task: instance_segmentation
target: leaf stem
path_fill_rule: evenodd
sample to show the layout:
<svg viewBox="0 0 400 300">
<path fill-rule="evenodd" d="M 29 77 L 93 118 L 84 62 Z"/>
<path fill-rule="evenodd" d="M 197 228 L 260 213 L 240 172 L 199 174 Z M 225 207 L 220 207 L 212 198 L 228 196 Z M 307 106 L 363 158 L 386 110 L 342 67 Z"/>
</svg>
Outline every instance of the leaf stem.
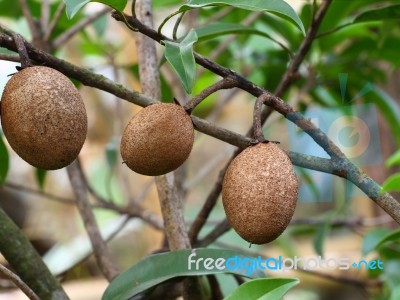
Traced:
<svg viewBox="0 0 400 300">
<path fill-rule="evenodd" d="M 22 36 L 18 34 L 13 34 L 13 39 L 15 43 L 20 59 L 21 64 L 21 68 L 25 68 L 33 66 L 29 58 L 29 56 L 27 50 L 25 46 L 25 42 Z"/>
<path fill-rule="evenodd" d="M 264 102 L 267 99 L 268 95 L 264 94 L 262 94 L 256 99 L 253 112 L 253 138 L 254 136 L 255 143 L 264 142 L 265 138 L 262 129 L 261 115 Z"/>
<path fill-rule="evenodd" d="M 19 276 L 15 274 L 7 268 L 1 264 L 0 265 L 0 273 L 1 273 L 10 280 L 31 300 L 40 300 L 40 299 L 31 288 L 24 283 Z"/>
</svg>

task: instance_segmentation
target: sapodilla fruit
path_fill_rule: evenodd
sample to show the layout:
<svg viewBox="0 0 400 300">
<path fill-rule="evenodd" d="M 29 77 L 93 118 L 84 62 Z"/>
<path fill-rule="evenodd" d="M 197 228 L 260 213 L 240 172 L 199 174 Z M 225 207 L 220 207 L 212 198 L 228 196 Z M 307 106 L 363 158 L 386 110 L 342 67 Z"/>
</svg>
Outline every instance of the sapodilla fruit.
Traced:
<svg viewBox="0 0 400 300">
<path fill-rule="evenodd" d="M 229 166 L 225 175 L 222 188 L 222 197 L 224 209 L 229 223 L 240 236 L 247 241 L 254 244 L 262 244 L 270 242 L 277 238 L 287 227 L 294 213 L 298 196 L 298 182 L 289 157 L 275 144 L 270 142 L 257 144 L 246 149 L 235 158 Z"/>
<path fill-rule="evenodd" d="M 1 100 L 1 122 L 4 133 L 10 145 L 20 157 L 30 164 L 38 168 L 50 170 L 63 168 L 71 163 L 78 155 L 85 141 L 87 130 L 87 117 L 85 107 L 79 92 L 68 78 L 54 69 L 42 66 L 35 66 L 26 68 L 13 75 L 6 85 Z"/>
<path fill-rule="evenodd" d="M 177 104 L 167 103 L 158 103 L 149 106 L 143 109 L 133 117 L 125 129 L 121 141 L 121 155 L 123 160 L 129 168 L 138 173 L 143 175 L 154 176 L 165 174 L 174 170 L 180 166 L 188 157 L 193 146 L 194 138 L 194 130 L 191 118 L 183 108 Z"/>
</svg>

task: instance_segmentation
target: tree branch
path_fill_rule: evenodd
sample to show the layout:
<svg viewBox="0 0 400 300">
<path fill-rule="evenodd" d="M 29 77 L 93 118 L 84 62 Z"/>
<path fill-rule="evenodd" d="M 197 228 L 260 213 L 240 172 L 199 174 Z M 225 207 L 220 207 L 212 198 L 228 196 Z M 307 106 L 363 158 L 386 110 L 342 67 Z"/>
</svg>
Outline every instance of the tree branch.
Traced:
<svg viewBox="0 0 400 300">
<path fill-rule="evenodd" d="M 279 98 L 288 88 L 292 83 L 301 64 L 304 60 L 316 36 L 321 23 L 332 1 L 333 0 L 324 0 L 320 8 L 316 14 L 314 19 L 310 26 L 305 38 L 294 57 L 285 73 L 283 78 L 274 93 Z"/>
<path fill-rule="evenodd" d="M 35 46 L 40 46 L 41 34 L 39 27 L 32 15 L 29 7 L 28 4 L 27 0 L 18 0 L 19 4 L 19 5 L 28 24 L 30 32 L 32 36 L 32 41 Z"/>
<path fill-rule="evenodd" d="M 32 289 L 40 299 L 56 299 L 65 300 L 69 299 L 62 288 L 60 284 L 51 273 L 40 256 L 27 238 L 12 220 L 8 216 L 0 207 L 0 249 L 1 253 L 20 277 L 22 281 Z"/>
<path fill-rule="evenodd" d="M 44 29 L 48 27 L 50 16 L 50 1 L 48 0 L 42 0 L 41 9 L 41 27 Z"/>
<path fill-rule="evenodd" d="M 40 299 L 31 288 L 24 283 L 19 276 L 15 274 L 7 268 L 1 264 L 0 265 L 0 273 L 1 273 L 14 283 L 27 297 L 32 300 L 40 300 Z"/>
<path fill-rule="evenodd" d="M 294 164 L 302 167 L 333 174 L 347 179 L 359 186 L 366 194 L 389 214 L 396 222 L 400 223 L 400 204 L 388 193 L 380 194 L 380 186 L 364 173 L 346 159 L 336 159 L 332 160 L 320 158 L 298 153 L 290 152 L 290 158 Z M 137 92 L 133 91 L 102 76 L 64 61 L 36 48 L 29 43 L 25 42 L 30 58 L 58 70 L 68 76 L 76 79 L 88 86 L 94 87 L 108 92 L 123 99 L 141 106 L 147 106 L 155 102 L 155 100 Z M 196 129 L 204 133 L 241 148 L 247 147 L 251 141 L 249 138 L 216 126 L 204 120 L 193 116 L 192 119 L 195 125 Z M 239 83 L 241 88 L 245 88 L 255 95 L 259 95 L 264 92 L 261 88 L 241 77 L 234 72 L 207 60 L 196 56 L 202 63 L 218 74 L 232 75 L 240 79 Z M 305 127 L 310 126 L 310 133 L 315 126 L 311 122 L 303 118 L 300 113 L 296 112 L 279 98 L 271 95 L 272 98 L 269 104 L 277 108 L 277 111 L 284 113 L 288 111 L 287 117 Z M 12 38 L 4 34 L 0 34 L 0 45 L 12 51 L 16 51 Z M 142 25 L 140 25 L 141 30 L 147 33 L 152 37 L 159 38 L 158 33 Z M 314 136 L 323 142 L 327 142 L 326 135 L 319 130 L 313 132 Z M 136 20 L 134 24 L 141 24 Z M 373 184 L 368 187 L 368 183 Z M 288 112 L 292 110 L 292 114 Z M 5 28 L 0 26 L 1 29 Z"/>
<path fill-rule="evenodd" d="M 117 267 L 113 262 L 111 258 L 111 254 L 106 244 L 102 238 L 94 215 L 87 197 L 87 188 L 83 179 L 82 176 L 78 160 L 75 160 L 72 164 L 67 167 L 68 174 L 76 199 L 77 206 L 83 220 L 85 228 L 91 241 L 93 251 L 98 265 L 104 276 L 110 281 L 120 273 Z"/>
<path fill-rule="evenodd" d="M 109 12 L 113 9 L 107 8 L 104 9 L 99 11 L 85 18 L 79 22 L 74 26 L 54 40 L 53 46 L 54 48 L 58 48 L 69 40 L 77 33 L 80 31 L 89 24 L 93 22 L 102 16 Z"/>
<path fill-rule="evenodd" d="M 54 30 L 64 11 L 65 7 L 65 3 L 62 1 L 57 8 L 56 12 L 45 32 L 43 40 L 46 44 L 48 42 L 50 38 L 52 33 Z"/>
</svg>

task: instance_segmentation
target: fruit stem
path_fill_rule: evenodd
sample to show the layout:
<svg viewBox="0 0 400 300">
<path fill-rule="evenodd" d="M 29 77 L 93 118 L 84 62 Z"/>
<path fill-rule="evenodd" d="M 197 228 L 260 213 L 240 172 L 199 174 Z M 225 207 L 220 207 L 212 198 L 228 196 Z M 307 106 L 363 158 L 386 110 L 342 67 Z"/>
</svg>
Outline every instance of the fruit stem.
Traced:
<svg viewBox="0 0 400 300">
<path fill-rule="evenodd" d="M 20 58 L 21 66 L 22 69 L 33 66 L 29 58 L 28 52 L 25 46 L 25 41 L 23 37 L 19 34 L 13 34 L 12 36 L 14 41 L 17 48 L 18 53 Z"/>
<path fill-rule="evenodd" d="M 262 129 L 261 115 L 262 111 L 262 106 L 267 98 L 268 98 L 268 94 L 264 93 L 263 93 L 256 99 L 253 112 L 253 130 L 254 144 L 267 141 L 264 136 Z"/>
<path fill-rule="evenodd" d="M 220 90 L 233 88 L 237 86 L 237 80 L 232 77 L 229 76 L 224 78 L 203 90 L 201 93 L 197 95 L 187 102 L 184 106 L 185 111 L 190 115 L 196 106 L 202 102 L 205 99 L 212 94 Z"/>
</svg>

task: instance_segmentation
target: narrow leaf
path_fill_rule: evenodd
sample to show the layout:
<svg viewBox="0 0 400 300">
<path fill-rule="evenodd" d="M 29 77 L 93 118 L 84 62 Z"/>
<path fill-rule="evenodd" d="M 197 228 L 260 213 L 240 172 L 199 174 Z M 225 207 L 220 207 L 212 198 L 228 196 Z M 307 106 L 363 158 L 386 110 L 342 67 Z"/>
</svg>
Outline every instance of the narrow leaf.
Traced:
<svg viewBox="0 0 400 300">
<path fill-rule="evenodd" d="M 390 20 L 399 20 L 400 18 L 400 5 L 392 5 L 394 6 L 389 6 L 377 9 L 367 11 L 361 14 L 356 17 L 353 23 L 358 23 L 375 21 Z"/>
<path fill-rule="evenodd" d="M 318 228 L 315 235 L 313 245 L 314 243 L 314 248 L 317 254 L 323 257 L 323 249 L 325 241 L 326 238 L 330 231 L 331 227 L 331 221 L 329 220 L 326 222 Z"/>
<path fill-rule="evenodd" d="M 395 230 L 382 237 L 377 243 L 375 247 L 375 249 L 377 249 L 383 245 L 388 242 L 395 241 L 400 239 L 400 229 L 396 229 L 398 230 Z"/>
<path fill-rule="evenodd" d="M 389 125 L 394 138 L 398 146 L 400 147 L 400 107 L 392 97 L 386 92 L 381 89 L 375 85 L 373 85 L 373 90 L 366 95 L 368 99 L 377 105 L 384 116 L 386 121 Z"/>
<path fill-rule="evenodd" d="M 382 187 L 382 192 L 396 191 L 400 191 L 400 173 L 395 173 L 397 174 L 392 175 L 388 178 L 386 180 L 383 184 Z"/>
<path fill-rule="evenodd" d="M 113 8 L 114 9 L 121 12 L 125 7 L 127 3 L 127 0 L 64 0 L 64 1 L 66 5 L 66 12 L 67 16 L 69 19 L 73 18 L 76 13 L 84 6 L 90 2 L 97 2 L 102 3 Z"/>
<path fill-rule="evenodd" d="M 396 165 L 400 165 L 400 150 L 399 150 L 396 152 L 387 159 L 385 163 L 385 166 L 389 168 L 390 167 L 392 167 Z"/>
<path fill-rule="evenodd" d="M 183 86 L 188 94 L 192 93 L 192 88 L 193 88 L 196 70 L 196 65 L 193 52 L 193 45 L 197 40 L 197 36 L 195 30 L 192 29 L 183 40 L 179 43 L 168 41 L 164 41 L 165 45 L 165 56 L 167 60 L 171 65 L 177 74 Z"/>
<path fill-rule="evenodd" d="M 184 5 L 180 7 L 179 11 L 184 11 L 196 8 L 199 8 L 207 6 L 224 6 L 226 5 L 242 9 L 253 11 L 266 11 L 270 13 L 274 14 L 285 19 L 289 21 L 298 27 L 305 36 L 305 31 L 304 26 L 302 22 L 297 14 L 291 6 L 282 0 L 270 0 L 266 1 L 254 0 L 232 0 L 228 1 L 220 0 L 222 1 L 208 0 L 191 0 Z"/>
<path fill-rule="evenodd" d="M 9 156 L 8 151 L 4 142 L 3 137 L 4 136 L 0 135 L 0 185 L 1 185 L 5 182 L 7 175 L 9 167 Z"/>
<path fill-rule="evenodd" d="M 35 174 L 36 180 L 38 185 L 41 191 L 42 190 L 43 190 L 46 177 L 47 173 L 47 171 L 43 169 L 37 168 L 36 167 Z"/>
<path fill-rule="evenodd" d="M 291 288 L 299 283 L 299 279 L 285 278 L 265 278 L 261 279 L 255 279 L 250 281 L 243 284 L 239 287 L 230 295 L 223 300 L 241 300 L 246 299 L 269 300 L 281 300 L 282 298 Z"/>
<path fill-rule="evenodd" d="M 362 251 L 363 255 L 366 255 L 375 249 L 376 247 L 380 242 L 382 238 L 382 237 L 386 236 L 390 233 L 389 229 L 385 228 L 377 228 L 368 232 L 365 236 L 363 240 L 362 247 Z"/>
<path fill-rule="evenodd" d="M 181 250 L 152 255 L 145 258 L 137 263 L 114 279 L 110 284 L 103 295 L 102 300 L 107 300 L 128 299 L 146 290 L 172 278 L 184 276 L 196 276 L 223 273 L 230 273 L 253 278 L 266 276 L 262 272 L 256 271 L 248 275 L 244 269 L 227 270 L 225 264 L 222 263 L 223 269 L 215 267 L 218 259 L 228 259 L 232 257 L 243 257 L 242 254 L 230 250 L 210 249 L 196 249 L 194 250 Z M 205 267 L 207 258 L 213 259 L 214 264 L 209 265 L 210 261 L 207 262 L 207 268 Z M 194 263 L 190 263 L 189 259 L 195 261 Z M 194 255 L 190 258 L 189 258 L 190 255 Z"/>
<path fill-rule="evenodd" d="M 117 162 L 118 158 L 118 153 L 120 141 L 120 138 L 119 138 L 115 136 L 111 138 L 111 139 L 106 146 L 105 155 L 106 153 L 106 160 L 108 165 L 110 169 L 113 169 L 115 166 Z"/>
<path fill-rule="evenodd" d="M 268 34 L 264 32 L 248 26 L 243 25 L 239 23 L 216 23 L 212 24 L 209 24 L 195 29 L 199 42 L 205 41 L 220 36 L 230 34 L 243 34 L 252 35 L 250 34 L 262 36 L 268 39 L 273 41 L 290 54 L 291 54 L 290 50 L 284 45 L 278 41 Z"/>
</svg>

